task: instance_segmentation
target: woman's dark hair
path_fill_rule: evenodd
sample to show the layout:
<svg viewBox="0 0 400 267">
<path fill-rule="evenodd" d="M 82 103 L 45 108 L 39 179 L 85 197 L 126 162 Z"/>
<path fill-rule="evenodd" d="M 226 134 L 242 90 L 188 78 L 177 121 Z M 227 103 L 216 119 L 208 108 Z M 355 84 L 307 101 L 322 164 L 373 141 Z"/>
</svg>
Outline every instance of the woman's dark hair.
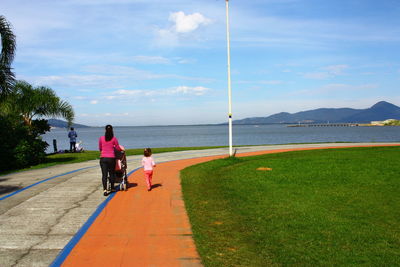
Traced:
<svg viewBox="0 0 400 267">
<path fill-rule="evenodd" d="M 146 157 L 150 157 L 152 154 L 151 148 L 145 148 L 144 151 L 144 156 Z"/>
<path fill-rule="evenodd" d="M 114 136 L 113 131 L 113 127 L 110 125 L 106 125 L 105 128 L 105 139 L 106 141 L 110 141 Z"/>
</svg>

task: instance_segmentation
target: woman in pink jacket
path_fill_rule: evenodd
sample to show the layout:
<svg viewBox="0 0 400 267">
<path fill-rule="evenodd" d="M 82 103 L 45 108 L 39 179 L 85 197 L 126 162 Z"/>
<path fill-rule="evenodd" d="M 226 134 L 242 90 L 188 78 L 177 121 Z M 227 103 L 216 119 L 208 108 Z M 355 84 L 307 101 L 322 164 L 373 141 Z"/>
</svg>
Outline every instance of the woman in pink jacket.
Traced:
<svg viewBox="0 0 400 267">
<path fill-rule="evenodd" d="M 102 181 L 104 193 L 104 196 L 107 196 L 110 192 L 107 187 L 107 177 L 109 177 L 109 181 L 111 186 L 111 191 L 115 191 L 114 187 L 115 175 L 115 164 L 116 162 L 114 149 L 120 150 L 118 140 L 114 136 L 113 132 L 113 128 L 110 124 L 105 127 L 105 135 L 99 138 L 99 149 L 101 153 L 100 156 L 100 163 L 102 174 Z"/>
</svg>

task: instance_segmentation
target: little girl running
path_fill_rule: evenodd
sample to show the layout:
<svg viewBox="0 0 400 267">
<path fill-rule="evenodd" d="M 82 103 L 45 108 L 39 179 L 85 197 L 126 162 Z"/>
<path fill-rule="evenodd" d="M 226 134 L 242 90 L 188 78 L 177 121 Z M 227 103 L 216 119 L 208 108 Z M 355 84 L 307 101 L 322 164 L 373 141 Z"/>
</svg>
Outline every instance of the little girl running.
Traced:
<svg viewBox="0 0 400 267">
<path fill-rule="evenodd" d="M 147 190 L 150 191 L 151 191 L 152 187 L 152 183 L 153 167 L 156 167 L 156 165 L 153 158 L 152 157 L 152 152 L 150 148 L 146 148 L 145 150 L 144 148 L 144 156 L 142 160 L 142 165 L 144 170 L 145 178 L 147 185 Z"/>
</svg>

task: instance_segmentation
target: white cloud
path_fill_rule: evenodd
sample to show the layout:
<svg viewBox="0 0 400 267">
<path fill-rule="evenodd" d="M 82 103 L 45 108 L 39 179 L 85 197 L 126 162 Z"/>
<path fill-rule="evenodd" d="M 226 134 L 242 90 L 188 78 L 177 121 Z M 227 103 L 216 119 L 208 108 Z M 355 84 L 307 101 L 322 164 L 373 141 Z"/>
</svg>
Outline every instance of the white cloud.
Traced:
<svg viewBox="0 0 400 267">
<path fill-rule="evenodd" d="M 96 65 L 89 65 L 82 68 L 83 71 L 87 72 L 92 73 L 123 76 L 123 75 L 127 75 L 139 78 L 140 77 L 151 77 L 153 74 L 150 72 L 126 66 L 110 65 L 104 65 L 98 64 Z"/>
<path fill-rule="evenodd" d="M 85 66 L 81 68 L 83 74 L 63 75 L 31 76 L 18 75 L 18 79 L 30 81 L 35 85 L 41 85 L 53 87 L 57 89 L 73 88 L 78 92 L 92 92 L 95 90 L 114 89 L 122 89 L 131 86 L 139 81 L 154 80 L 164 79 L 173 80 L 181 80 L 196 81 L 202 83 L 209 83 L 214 81 L 213 79 L 198 77 L 192 77 L 173 74 L 159 74 L 148 71 L 126 66 L 110 65 L 102 65 L 93 65 Z"/>
<path fill-rule="evenodd" d="M 240 84 L 257 84 L 274 85 L 283 84 L 284 82 L 280 80 L 261 80 L 257 81 L 257 80 L 255 81 L 238 81 L 235 83 Z"/>
<path fill-rule="evenodd" d="M 332 77 L 328 74 L 330 73 L 322 72 L 312 72 L 308 73 L 305 73 L 304 76 L 305 78 L 312 79 L 326 79 L 330 77 Z"/>
<path fill-rule="evenodd" d="M 201 81 L 210 82 L 210 79 L 198 77 L 193 77 L 183 76 L 172 74 L 158 74 L 148 71 L 126 66 L 110 65 L 93 65 L 84 67 L 84 70 L 87 72 L 105 75 L 109 75 L 110 79 L 114 79 L 119 80 L 128 78 L 131 79 L 133 78 L 137 80 L 149 80 L 170 78 L 175 79 L 192 80 L 196 80 Z"/>
<path fill-rule="evenodd" d="M 97 100 L 94 100 L 90 101 L 90 104 L 94 104 L 94 105 L 98 103 L 98 101 Z"/>
<path fill-rule="evenodd" d="M 196 63 L 196 60 L 194 59 L 189 59 L 181 58 L 177 57 L 179 58 L 173 58 L 178 62 L 176 63 L 183 64 L 192 64 Z"/>
<path fill-rule="evenodd" d="M 283 82 L 279 80 L 269 80 L 267 81 L 260 81 L 261 84 L 273 85 L 282 84 Z"/>
<path fill-rule="evenodd" d="M 188 33 L 193 31 L 200 27 L 202 25 L 206 25 L 208 24 L 212 21 L 201 14 L 199 13 L 195 13 L 187 15 L 182 11 L 178 11 L 180 12 L 171 13 L 168 19 L 176 24 L 173 26 L 173 30 L 178 33 Z"/>
<path fill-rule="evenodd" d="M 149 1 L 145 0 L 69 0 L 69 2 L 74 4 L 81 5 L 106 5 L 125 4 L 130 4 L 145 3 Z"/>
<path fill-rule="evenodd" d="M 44 85 L 49 86 L 74 87 L 92 87 L 99 88 L 118 87 L 122 86 L 116 78 L 112 79 L 112 77 L 105 75 L 89 74 L 91 75 L 67 75 L 63 76 L 59 75 L 52 75 L 46 76 L 30 77 L 29 80 L 33 80 L 34 84 Z"/>
<path fill-rule="evenodd" d="M 175 46 L 180 44 L 180 39 L 194 32 L 202 26 L 206 26 L 212 22 L 212 20 L 206 17 L 200 13 L 195 13 L 186 15 L 182 10 L 177 12 L 171 13 L 169 17 L 169 21 L 173 22 L 173 25 L 167 28 L 159 29 L 157 32 L 158 37 L 157 41 L 158 45 L 165 46 L 163 45 L 170 46 Z"/>
<path fill-rule="evenodd" d="M 144 97 L 166 96 L 171 95 L 189 95 L 200 96 L 204 95 L 212 89 L 200 86 L 193 87 L 185 86 L 179 86 L 171 88 L 158 90 L 129 90 L 123 89 L 114 91 L 112 95 L 104 97 L 109 100 L 117 99 L 126 100 Z"/>
<path fill-rule="evenodd" d="M 171 61 L 167 58 L 159 56 L 135 56 L 133 60 L 136 62 L 150 64 L 169 64 L 170 62 Z"/>
<path fill-rule="evenodd" d="M 334 65 L 328 66 L 323 69 L 325 69 L 327 70 L 329 74 L 337 76 L 335 75 L 342 75 L 344 70 L 348 69 L 349 67 L 348 65 L 342 64 L 340 65 Z"/>
<path fill-rule="evenodd" d="M 122 90 L 118 90 L 113 93 L 115 94 L 113 98 L 118 97 L 123 97 L 121 98 L 133 96 L 147 95 L 145 90 L 128 90 L 124 89 Z M 113 96 L 109 96 L 107 97 L 111 97 Z"/>
<path fill-rule="evenodd" d="M 344 71 L 349 68 L 349 66 L 344 64 L 339 64 L 341 65 L 332 65 L 321 68 L 321 69 L 325 71 L 313 72 L 311 72 L 303 74 L 304 77 L 310 79 L 326 79 L 331 78 L 342 75 L 346 75 Z"/>
<path fill-rule="evenodd" d="M 211 89 L 200 86 L 194 87 L 183 86 L 179 86 L 169 91 L 170 94 L 193 94 L 198 96 L 203 95 L 208 91 Z"/>
<path fill-rule="evenodd" d="M 168 29 L 159 29 L 157 33 L 158 37 L 156 41 L 158 45 L 163 46 L 174 46 L 178 45 L 178 35 Z"/>
</svg>

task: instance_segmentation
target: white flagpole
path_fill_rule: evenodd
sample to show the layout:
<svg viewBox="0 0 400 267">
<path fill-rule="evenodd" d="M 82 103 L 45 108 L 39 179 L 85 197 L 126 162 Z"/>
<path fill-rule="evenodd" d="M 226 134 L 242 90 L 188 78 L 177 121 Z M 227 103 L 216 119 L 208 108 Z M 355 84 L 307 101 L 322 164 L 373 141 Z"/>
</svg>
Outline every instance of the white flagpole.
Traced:
<svg viewBox="0 0 400 267">
<path fill-rule="evenodd" d="M 226 0 L 226 22 L 227 42 L 227 59 L 228 79 L 228 102 L 229 110 L 228 114 L 229 134 L 229 155 L 233 157 L 232 138 L 232 109 L 231 92 L 230 61 L 230 44 L 229 23 L 229 0 Z"/>
</svg>

